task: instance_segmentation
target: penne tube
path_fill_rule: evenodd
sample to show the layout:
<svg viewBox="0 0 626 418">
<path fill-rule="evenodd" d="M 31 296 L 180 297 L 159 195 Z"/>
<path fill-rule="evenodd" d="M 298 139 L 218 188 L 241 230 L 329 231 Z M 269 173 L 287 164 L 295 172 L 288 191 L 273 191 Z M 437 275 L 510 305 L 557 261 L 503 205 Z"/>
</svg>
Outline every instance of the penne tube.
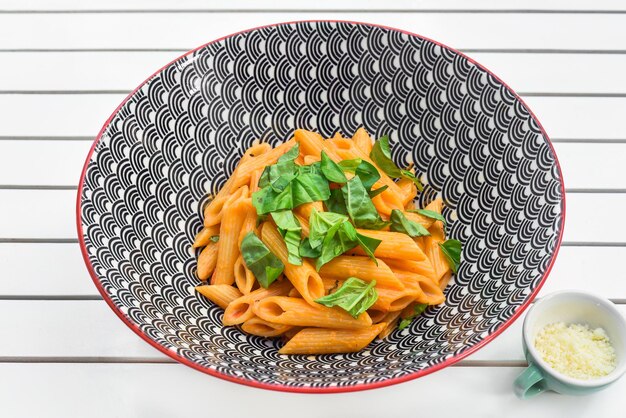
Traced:
<svg viewBox="0 0 626 418">
<path fill-rule="evenodd" d="M 395 290 L 377 287 L 376 289 L 378 293 L 378 298 L 375 303 L 371 307 L 371 309 L 385 311 L 396 311 L 404 309 L 406 306 L 415 301 L 419 294 L 419 290 L 415 288 L 407 288 L 403 290 Z"/>
<path fill-rule="evenodd" d="M 277 324 L 269 322 L 257 317 L 252 317 L 241 325 L 242 330 L 246 333 L 263 337 L 274 337 L 279 336 L 283 334 L 287 331 L 292 328 L 291 326 L 282 324 Z"/>
<path fill-rule="evenodd" d="M 234 271 L 235 283 L 240 292 L 245 295 L 250 293 L 256 283 L 256 280 L 253 274 L 246 266 L 243 259 L 241 253 L 236 260 L 234 266 Z"/>
<path fill-rule="evenodd" d="M 238 246 L 240 247 L 243 240 L 246 235 L 250 232 L 256 232 L 257 215 L 256 210 L 252 204 L 251 198 L 247 198 L 242 201 L 242 203 L 245 207 L 244 208 L 245 213 L 238 239 Z"/>
<path fill-rule="evenodd" d="M 378 310 L 369 308 L 367 312 L 369 314 L 373 324 L 379 323 L 383 321 L 388 312 L 386 311 Z"/>
<path fill-rule="evenodd" d="M 378 258 L 404 259 L 406 260 L 421 261 L 426 259 L 426 255 L 409 236 L 402 233 L 395 232 L 381 231 L 358 229 L 357 231 L 361 234 L 381 241 L 380 245 L 375 249 L 374 255 Z M 349 251 L 350 254 L 366 255 L 359 246 L 354 249 Z"/>
<path fill-rule="evenodd" d="M 429 305 L 436 305 L 444 302 L 445 298 L 441 289 L 439 286 L 438 282 L 434 282 L 429 278 L 413 273 L 398 270 L 394 270 L 394 274 L 405 284 L 406 288 L 416 290 L 417 294 L 414 300 L 419 303 L 425 303 Z"/>
<path fill-rule="evenodd" d="M 388 325 L 378 334 L 379 339 L 384 339 L 395 330 L 400 316 L 403 311 L 393 311 L 386 314 L 382 321 Z"/>
<path fill-rule="evenodd" d="M 305 218 L 301 215 L 297 213 L 296 212 L 294 216 L 298 219 L 298 220 L 302 229 L 302 235 L 303 237 L 307 237 L 309 236 L 310 228 L 308 218 Z"/>
<path fill-rule="evenodd" d="M 229 285 L 202 285 L 197 287 L 194 289 L 212 302 L 224 309 L 233 301 L 242 296 L 241 292 L 235 288 Z"/>
<path fill-rule="evenodd" d="M 362 126 L 355 133 L 352 138 L 355 146 L 361 151 L 367 155 L 371 153 L 373 145 L 372 139 L 367 132 Z"/>
<path fill-rule="evenodd" d="M 404 194 L 403 205 L 404 207 L 411 201 L 416 198 L 417 194 L 417 188 L 414 182 L 407 178 L 400 178 L 396 184 L 397 184 Z"/>
<path fill-rule="evenodd" d="M 372 323 L 371 319 L 365 311 L 355 319 L 349 313 L 342 309 L 337 307 L 328 307 L 318 304 L 314 307 L 303 299 L 280 296 L 275 296 L 262 299 L 255 303 L 253 309 L 255 315 L 267 321 L 280 324 L 308 327 L 307 326 L 328 328 L 351 329 L 369 327 Z"/>
<path fill-rule="evenodd" d="M 202 281 L 207 281 L 215 269 L 217 261 L 218 253 L 218 243 L 209 242 L 207 246 L 202 250 L 198 258 L 197 267 L 197 277 Z"/>
<path fill-rule="evenodd" d="M 221 223 L 225 206 L 242 197 L 247 197 L 249 190 L 247 184 L 234 190 L 232 194 L 224 196 L 216 197 L 216 203 L 214 206 L 212 202 L 206 207 L 204 213 L 204 226 L 207 227 L 213 226 Z"/>
<path fill-rule="evenodd" d="M 248 210 L 247 201 L 250 199 L 246 197 L 227 204 L 224 208 L 224 214 L 221 225 L 220 232 L 220 239 L 218 242 L 218 249 L 217 260 L 214 273 L 211 279 L 211 284 L 227 284 L 232 285 L 235 280 L 233 267 L 240 254 L 239 245 L 239 235 L 241 231 L 244 219 Z"/>
<path fill-rule="evenodd" d="M 424 244 L 426 248 L 425 252 L 430 261 L 433 266 L 435 282 L 439 285 L 446 274 L 451 271 L 449 264 L 442 251 L 439 244 L 445 240 L 444 235 L 443 226 L 441 222 L 437 220 L 429 230 L 432 236 L 424 237 Z"/>
<path fill-rule="evenodd" d="M 367 256 L 339 256 L 326 263 L 320 270 L 319 274 L 325 278 L 344 280 L 353 277 L 369 282 L 376 279 L 376 287 L 386 287 L 394 289 L 404 289 L 402 282 L 394 275 L 392 270 L 382 260 L 378 259 L 378 265 Z"/>
<path fill-rule="evenodd" d="M 314 208 L 319 212 L 323 212 L 324 208 L 321 201 L 317 201 L 303 204 L 294 209 L 294 212 L 298 215 L 307 220 L 307 224 L 310 217 Z"/>
<path fill-rule="evenodd" d="M 398 270 L 402 270 L 418 274 L 430 278 L 434 282 L 436 282 L 435 272 L 429 258 L 419 262 L 410 260 L 388 259 L 384 259 L 385 262 L 393 271 Z"/>
<path fill-rule="evenodd" d="M 191 248 L 198 248 L 207 246 L 211 242 L 210 238 L 216 235 L 219 235 L 220 225 L 218 224 L 210 227 L 205 227 L 196 235 L 193 243 Z"/>
<path fill-rule="evenodd" d="M 281 236 L 274 225 L 266 221 L 261 228 L 261 239 L 272 253 L 281 260 L 284 265 L 284 274 L 307 302 L 315 307 L 319 305 L 313 301 L 316 299 L 324 296 L 324 288 L 322 280 L 310 261 L 303 259 L 302 265 L 294 265 L 288 262 L 288 254 L 286 246 Z"/>
<path fill-rule="evenodd" d="M 258 169 L 254 171 L 253 171 L 251 175 L 250 181 L 248 186 L 250 194 L 251 194 L 259 190 L 259 186 L 258 186 L 260 179 L 261 176 L 263 172 L 263 169 Z"/>
<path fill-rule="evenodd" d="M 292 288 L 291 284 L 285 280 L 274 282 L 268 289 L 260 288 L 246 295 L 244 295 L 232 301 L 226 308 L 223 317 L 223 324 L 227 326 L 241 324 L 248 320 L 254 316 L 253 308 L 254 302 L 268 297 L 286 295 Z"/>
<path fill-rule="evenodd" d="M 302 298 L 302 297 L 298 291 L 294 288 L 293 287 L 287 296 L 294 298 Z"/>
<path fill-rule="evenodd" d="M 305 156 L 309 155 L 320 158 L 322 150 L 334 161 L 338 163 L 341 159 L 333 147 L 329 146 L 325 140 L 317 133 L 300 129 L 294 131 L 294 140 L 300 144 L 300 153 Z"/>
<path fill-rule="evenodd" d="M 290 340 L 299 332 L 304 328 L 300 327 L 290 327 L 282 336 L 283 340 L 286 342 Z"/>
<path fill-rule="evenodd" d="M 366 328 L 354 330 L 344 330 L 317 328 L 306 328 L 300 331 L 294 336 L 279 350 L 279 354 L 321 354 L 344 353 L 357 352 L 364 348 L 386 327 L 386 323 L 380 323 Z"/>
<path fill-rule="evenodd" d="M 439 286 L 442 291 L 446 288 L 452 277 L 452 272 L 451 270 L 449 271 L 443 275 L 439 282 Z"/>
<path fill-rule="evenodd" d="M 321 159 L 320 157 L 312 155 L 306 155 L 303 157 L 303 161 L 304 165 L 310 165 L 320 161 Z"/>
</svg>

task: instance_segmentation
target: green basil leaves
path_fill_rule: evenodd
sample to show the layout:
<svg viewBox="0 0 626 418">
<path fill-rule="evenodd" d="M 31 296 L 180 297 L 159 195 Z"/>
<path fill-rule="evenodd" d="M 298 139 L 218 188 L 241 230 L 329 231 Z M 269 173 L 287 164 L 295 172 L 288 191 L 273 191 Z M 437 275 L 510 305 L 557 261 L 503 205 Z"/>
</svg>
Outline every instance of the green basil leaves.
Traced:
<svg viewBox="0 0 626 418">
<path fill-rule="evenodd" d="M 389 143 L 389 138 L 385 135 L 375 142 L 370 153 L 370 157 L 380 169 L 390 177 L 395 178 L 408 178 L 416 185 L 419 191 L 423 191 L 423 186 L 413 173 L 407 170 L 400 169 L 393 161 L 391 157 L 391 149 Z"/>
<path fill-rule="evenodd" d="M 451 269 L 455 273 L 457 273 L 459 267 L 462 248 L 462 245 L 460 241 L 452 239 L 449 239 L 439 245 Z"/>
<path fill-rule="evenodd" d="M 346 206 L 347 211 L 354 223 L 356 227 L 361 228 L 378 230 L 390 224 L 384 221 L 380 216 L 370 198 L 360 178 L 356 176 L 346 183 L 341 189 Z"/>
<path fill-rule="evenodd" d="M 323 150 L 321 153 L 321 170 L 324 176 L 328 181 L 338 183 L 346 183 L 347 179 L 340 166 L 332 160 L 328 156 Z"/>
<path fill-rule="evenodd" d="M 393 208 L 390 218 L 391 223 L 390 230 L 394 232 L 398 232 L 406 234 L 412 237 L 426 236 L 430 235 L 429 231 L 422 225 L 416 222 L 410 220 L 404 215 L 402 211 Z"/>
<path fill-rule="evenodd" d="M 316 302 L 328 307 L 339 306 L 355 318 L 364 312 L 374 304 L 378 298 L 378 294 L 375 288 L 376 280 L 369 283 L 354 277 L 349 277 L 338 290 L 333 293 L 315 300 Z"/>
<path fill-rule="evenodd" d="M 279 231 L 285 242 L 288 252 L 288 262 L 294 265 L 302 265 L 302 260 L 299 251 L 302 230 L 299 222 L 292 212 L 287 210 L 288 211 L 273 212 L 271 215 Z"/>
<path fill-rule="evenodd" d="M 419 214 L 426 217 L 440 221 L 445 225 L 446 221 L 444 217 L 440 214 L 434 211 L 425 209 L 413 209 L 407 211 Z"/>
<path fill-rule="evenodd" d="M 241 251 L 243 259 L 246 265 L 252 272 L 259 283 L 262 287 L 267 288 L 280 276 L 284 269 L 284 265 L 279 258 L 275 256 L 253 232 L 249 232 L 242 241 L 241 246 Z"/>
</svg>

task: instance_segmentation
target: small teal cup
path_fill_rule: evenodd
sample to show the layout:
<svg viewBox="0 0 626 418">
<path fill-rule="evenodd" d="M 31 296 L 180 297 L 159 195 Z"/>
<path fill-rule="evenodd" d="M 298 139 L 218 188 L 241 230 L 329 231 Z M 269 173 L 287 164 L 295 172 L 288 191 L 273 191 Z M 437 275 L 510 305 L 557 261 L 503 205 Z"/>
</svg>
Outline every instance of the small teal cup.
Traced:
<svg viewBox="0 0 626 418">
<path fill-rule="evenodd" d="M 529 310 L 523 323 L 523 349 L 529 365 L 517 378 L 514 383 L 515 394 L 522 399 L 533 397 L 547 390 L 551 390 L 565 395 L 585 395 L 601 390 L 616 381 L 626 370 L 626 321 L 624 317 L 611 301 L 595 295 L 578 291 L 560 291 L 539 299 Z M 587 380 L 576 379 L 563 374 L 550 367 L 541 357 L 534 346 L 535 335 L 545 326 L 556 322 L 588 324 L 591 328 L 602 327 L 606 332 L 616 353 L 617 359 L 616 368 L 609 374 L 600 378 Z"/>
</svg>

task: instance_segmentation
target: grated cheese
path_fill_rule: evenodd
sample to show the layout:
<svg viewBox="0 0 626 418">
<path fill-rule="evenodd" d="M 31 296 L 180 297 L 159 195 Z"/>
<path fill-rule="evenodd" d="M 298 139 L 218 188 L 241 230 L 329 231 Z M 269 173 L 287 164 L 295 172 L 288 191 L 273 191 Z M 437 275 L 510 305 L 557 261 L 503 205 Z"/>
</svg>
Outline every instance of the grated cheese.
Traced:
<svg viewBox="0 0 626 418">
<path fill-rule="evenodd" d="M 534 343 L 535 347 L 545 361 L 553 368 L 559 372 L 577 379 L 586 380 L 605 376 L 616 368 L 616 354 L 605 331 L 601 328 L 591 329 L 586 325 L 580 324 L 566 324 L 562 322 L 546 325 L 537 335 Z"/>
</svg>

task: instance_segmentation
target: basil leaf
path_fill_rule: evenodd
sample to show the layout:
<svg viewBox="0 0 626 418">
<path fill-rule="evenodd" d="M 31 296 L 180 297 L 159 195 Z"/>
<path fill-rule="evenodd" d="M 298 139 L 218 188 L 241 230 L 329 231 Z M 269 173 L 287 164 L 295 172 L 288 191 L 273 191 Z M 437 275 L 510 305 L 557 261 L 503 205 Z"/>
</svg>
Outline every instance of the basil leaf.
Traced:
<svg viewBox="0 0 626 418">
<path fill-rule="evenodd" d="M 323 265 L 358 245 L 356 238 L 356 231 L 350 223 L 346 221 L 332 227 L 325 236 L 321 246 L 321 254 L 316 262 L 316 270 L 319 271 Z"/>
<path fill-rule="evenodd" d="M 384 185 L 379 188 L 375 190 L 372 190 L 368 191 L 368 192 L 370 199 L 372 199 L 376 196 L 385 191 L 388 187 L 387 185 Z"/>
<path fill-rule="evenodd" d="M 347 211 L 356 226 L 361 228 L 372 229 L 380 229 L 390 224 L 382 220 L 363 185 L 359 177 L 354 177 L 345 184 L 341 189 L 346 205 Z"/>
<path fill-rule="evenodd" d="M 273 219 L 277 226 L 279 231 L 285 242 L 288 252 L 288 262 L 294 265 L 302 265 L 302 260 L 299 253 L 302 229 L 299 222 L 290 210 L 285 211 L 271 213 Z"/>
<path fill-rule="evenodd" d="M 284 154 L 278 158 L 278 163 L 282 163 L 290 161 L 294 161 L 299 155 L 299 149 L 300 145 L 297 141 L 294 146 L 291 148 Z"/>
<path fill-rule="evenodd" d="M 462 245 L 460 241 L 452 239 L 450 239 L 441 244 L 440 242 L 439 246 L 444 254 L 452 271 L 457 274 L 459 266 L 462 248 Z"/>
<path fill-rule="evenodd" d="M 362 161 L 362 159 L 358 158 L 357 159 L 347 160 L 343 160 L 338 163 L 339 167 L 343 169 L 343 170 L 354 174 L 355 173 L 357 168 Z"/>
<path fill-rule="evenodd" d="M 378 267 L 378 263 L 374 255 L 375 250 L 379 246 L 382 241 L 380 240 L 363 235 L 357 232 L 356 234 L 356 238 L 359 245 L 364 251 L 375 263 Z"/>
<path fill-rule="evenodd" d="M 415 175 L 415 174 L 408 170 L 401 170 L 402 176 L 402 177 L 410 179 L 416 186 L 418 190 L 418 191 L 422 192 L 424 188 L 423 184 L 421 182 Z"/>
<path fill-rule="evenodd" d="M 391 155 L 391 151 L 389 143 L 389 139 L 387 135 L 385 135 L 375 142 L 369 156 L 379 168 L 389 176 L 393 178 L 398 178 L 402 177 L 402 171 L 393 161 Z"/>
<path fill-rule="evenodd" d="M 309 219 L 309 243 L 312 248 L 318 247 L 322 244 L 327 233 L 334 227 L 349 220 L 347 216 L 331 212 L 321 212 L 313 209 Z"/>
<path fill-rule="evenodd" d="M 356 318 L 374 304 L 378 298 L 378 294 L 375 288 L 376 281 L 371 281 L 369 284 L 355 277 L 349 277 L 338 290 L 333 293 L 317 299 L 315 301 L 325 306 L 330 307 L 338 306 L 345 310 L 351 315 Z"/>
<path fill-rule="evenodd" d="M 284 270 L 284 265 L 279 258 L 275 256 L 253 232 L 249 232 L 242 241 L 241 246 L 241 251 L 243 259 L 246 265 L 252 272 L 259 283 L 262 287 L 267 288 L 273 283 Z"/>
<path fill-rule="evenodd" d="M 322 175 L 314 173 L 301 173 L 291 182 L 293 207 L 296 207 L 302 204 L 317 201 L 322 201 L 327 200 L 330 196 L 330 191 L 328 182 Z"/>
<path fill-rule="evenodd" d="M 270 168 L 272 166 L 266 166 L 263 171 L 259 179 L 258 186 L 259 188 L 263 188 L 269 186 L 270 184 L 269 176 Z"/>
<path fill-rule="evenodd" d="M 301 257 L 316 258 L 320 257 L 322 248 L 321 246 L 315 247 L 317 248 L 312 248 L 309 241 L 309 238 L 305 238 L 301 243 L 299 249 L 299 253 Z"/>
<path fill-rule="evenodd" d="M 324 176 L 328 181 L 336 183 L 346 183 L 347 179 L 341 168 L 332 160 L 328 156 L 323 150 L 321 153 L 321 170 Z"/>
<path fill-rule="evenodd" d="M 414 209 L 410 210 L 406 211 L 409 212 L 420 214 L 420 215 L 440 221 L 445 225 L 446 221 L 444 217 L 440 214 L 434 211 L 429 210 L 425 209 Z"/>
<path fill-rule="evenodd" d="M 278 192 L 269 186 L 266 187 L 252 194 L 252 203 L 256 210 L 258 215 L 262 215 L 283 210 L 292 209 L 294 206 L 291 183 L 281 192 Z"/>
<path fill-rule="evenodd" d="M 410 325 L 414 318 L 420 315 L 425 311 L 428 306 L 427 304 L 416 304 L 414 307 L 414 313 L 406 318 L 402 319 L 399 324 L 398 326 L 398 330 L 401 330 L 405 328 Z"/>
<path fill-rule="evenodd" d="M 298 172 L 298 174 L 315 174 L 322 175 L 321 164 L 321 162 L 316 162 L 309 165 L 301 166 L 297 166 Z"/>
<path fill-rule="evenodd" d="M 328 211 L 337 213 L 345 215 L 348 215 L 346 205 L 341 189 L 330 189 L 330 197 L 324 202 Z"/>
<path fill-rule="evenodd" d="M 407 219 L 405 215 L 401 211 L 397 209 L 393 209 L 390 216 L 391 224 L 390 229 L 391 231 L 404 233 L 412 237 L 428 236 L 430 233 L 425 227 L 418 223 Z"/>
<path fill-rule="evenodd" d="M 370 163 L 359 158 L 360 159 L 346 160 L 341 161 L 338 165 L 345 171 L 350 172 L 358 176 L 361 180 L 365 188 L 369 191 L 380 178 L 380 174 L 375 166 Z"/>
<path fill-rule="evenodd" d="M 393 178 L 399 178 L 403 177 L 412 180 L 420 192 L 423 190 L 423 186 L 417 177 L 410 171 L 401 169 L 392 161 L 391 150 L 389 143 L 389 139 L 387 135 L 385 135 L 375 142 L 369 156 L 379 168 L 389 176 Z"/>
<path fill-rule="evenodd" d="M 219 235 L 215 235 L 210 237 L 210 241 L 215 242 L 213 243 L 217 243 L 219 240 Z"/>
</svg>

